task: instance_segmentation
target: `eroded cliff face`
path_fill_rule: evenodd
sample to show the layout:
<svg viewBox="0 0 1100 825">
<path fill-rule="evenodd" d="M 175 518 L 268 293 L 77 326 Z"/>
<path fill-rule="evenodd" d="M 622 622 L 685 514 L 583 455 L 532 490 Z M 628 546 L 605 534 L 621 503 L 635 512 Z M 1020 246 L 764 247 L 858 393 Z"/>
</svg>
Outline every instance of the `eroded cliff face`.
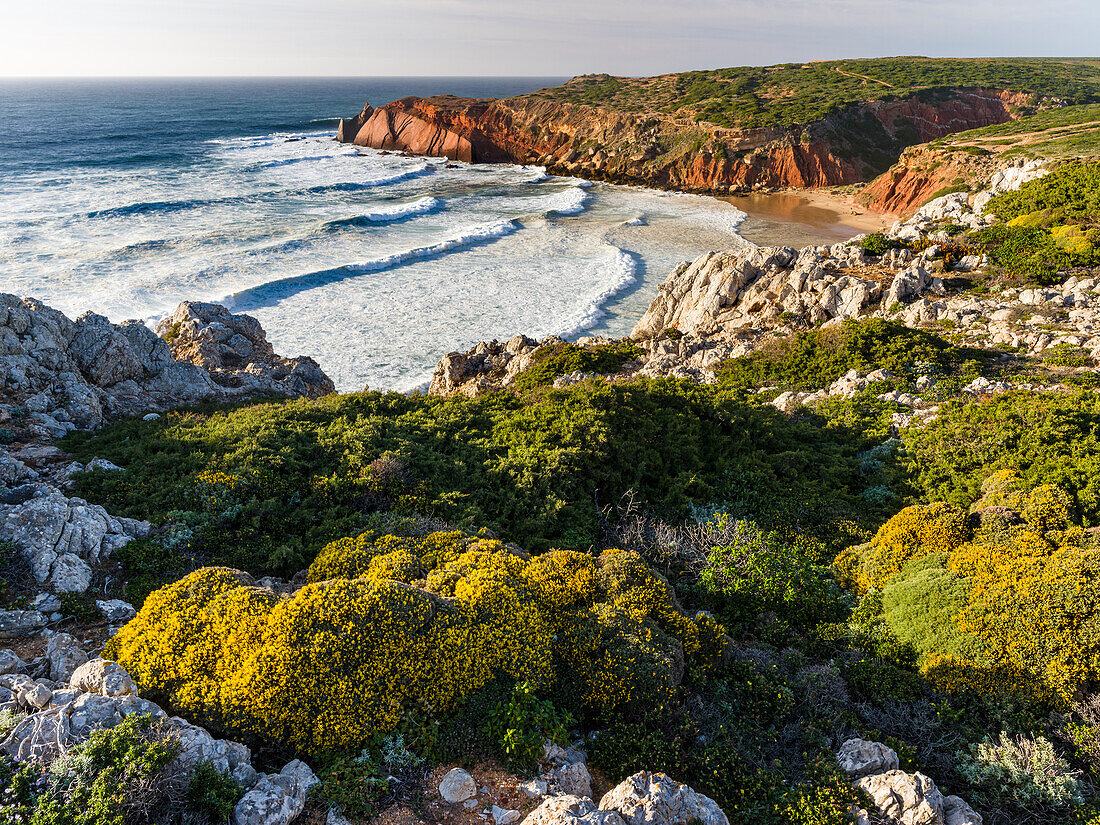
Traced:
<svg viewBox="0 0 1100 825">
<path fill-rule="evenodd" d="M 375 110 L 368 105 L 359 116 L 341 121 L 337 139 L 358 145 L 475 162 L 539 163 L 553 173 L 664 188 L 722 194 L 762 188 L 812 188 L 866 181 L 891 165 L 906 146 L 962 130 L 1011 120 L 1012 107 L 1023 102 L 1021 96 L 994 90 L 944 90 L 926 98 L 870 102 L 838 111 L 824 122 L 781 129 L 727 129 L 657 114 L 636 114 L 534 97 L 478 100 L 452 97 L 405 98 Z"/>
</svg>

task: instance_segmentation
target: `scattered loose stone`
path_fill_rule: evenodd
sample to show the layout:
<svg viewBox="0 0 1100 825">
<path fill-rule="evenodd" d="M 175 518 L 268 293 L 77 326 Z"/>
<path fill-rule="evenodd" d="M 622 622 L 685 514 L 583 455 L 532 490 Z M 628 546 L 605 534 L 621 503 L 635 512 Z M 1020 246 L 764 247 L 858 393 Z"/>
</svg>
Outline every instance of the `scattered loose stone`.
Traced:
<svg viewBox="0 0 1100 825">
<path fill-rule="evenodd" d="M 439 784 L 439 791 L 441 795 L 448 803 L 455 804 L 471 799 L 477 794 L 477 786 L 471 775 L 466 771 L 460 768 L 454 768 L 446 774 Z"/>
</svg>

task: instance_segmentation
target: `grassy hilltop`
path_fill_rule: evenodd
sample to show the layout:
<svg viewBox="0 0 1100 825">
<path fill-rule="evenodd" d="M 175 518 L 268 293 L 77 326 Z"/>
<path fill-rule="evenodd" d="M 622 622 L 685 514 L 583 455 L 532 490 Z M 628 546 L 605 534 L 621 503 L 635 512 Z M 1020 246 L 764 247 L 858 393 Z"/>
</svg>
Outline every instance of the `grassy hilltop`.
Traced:
<svg viewBox="0 0 1100 825">
<path fill-rule="evenodd" d="M 765 67 L 740 67 L 679 73 L 646 78 L 613 77 L 605 74 L 580 76 L 561 86 L 536 92 L 533 96 L 562 101 L 587 104 L 632 113 L 659 113 L 731 128 L 782 127 L 813 123 L 848 105 L 869 100 L 897 99 L 915 96 L 935 101 L 938 90 L 949 88 L 992 88 L 1032 94 L 1038 99 L 1055 98 L 1068 105 L 1100 101 L 1100 59 L 954 59 L 911 57 L 897 57 L 784 64 Z"/>
</svg>

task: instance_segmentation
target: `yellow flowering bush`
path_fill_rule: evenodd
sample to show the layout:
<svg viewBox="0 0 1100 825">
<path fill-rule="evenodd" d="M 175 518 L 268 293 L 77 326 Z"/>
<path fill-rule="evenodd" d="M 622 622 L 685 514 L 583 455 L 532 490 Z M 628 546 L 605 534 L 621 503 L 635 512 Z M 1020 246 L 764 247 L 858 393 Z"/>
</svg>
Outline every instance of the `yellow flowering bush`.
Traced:
<svg viewBox="0 0 1100 825">
<path fill-rule="evenodd" d="M 856 578 L 858 588 L 864 592 L 881 588 L 901 571 L 902 567 L 907 561 L 936 553 L 951 552 L 970 538 L 965 515 L 956 508 L 942 502 L 931 504 L 913 505 L 902 510 L 881 527 L 863 553 Z"/>
<path fill-rule="evenodd" d="M 1059 486 L 1044 484 L 1035 488 L 1028 493 L 1023 503 L 1021 514 L 1029 526 L 1036 531 L 1043 532 L 1054 530 L 1063 530 L 1069 525 L 1073 503 L 1069 495 Z"/>
<path fill-rule="evenodd" d="M 1001 470 L 986 480 L 977 509 L 1012 506 L 1022 518 L 1008 511 L 984 513 L 981 526 L 970 532 L 961 513 L 944 503 L 908 507 L 884 525 L 870 544 L 850 548 L 833 562 L 839 578 L 861 590 L 884 587 L 887 624 L 920 650 L 922 670 L 935 685 L 950 692 L 969 690 L 986 695 L 1008 695 L 1065 704 L 1081 686 L 1100 678 L 1100 552 L 1091 533 L 1072 523 L 1074 501 L 1061 487 L 1046 483 L 1027 490 L 1016 473 Z"/>
<path fill-rule="evenodd" d="M 575 552 L 553 551 L 533 559 L 499 542 L 451 531 L 418 539 L 366 534 L 328 544 L 310 569 L 310 583 L 289 597 L 255 586 L 247 575 L 223 568 L 205 568 L 150 595 L 138 616 L 110 641 L 106 654 L 128 668 L 144 690 L 208 725 L 288 745 L 303 752 L 360 747 L 373 735 L 393 729 L 413 710 L 439 715 L 451 712 L 466 697 L 500 675 L 573 697 L 581 710 L 598 711 L 636 704 L 667 706 L 674 697 L 687 661 L 705 667 L 719 660 L 725 644 L 724 630 L 710 615 L 685 616 L 666 581 L 648 569 L 636 554 L 612 550 L 598 558 Z"/>
</svg>

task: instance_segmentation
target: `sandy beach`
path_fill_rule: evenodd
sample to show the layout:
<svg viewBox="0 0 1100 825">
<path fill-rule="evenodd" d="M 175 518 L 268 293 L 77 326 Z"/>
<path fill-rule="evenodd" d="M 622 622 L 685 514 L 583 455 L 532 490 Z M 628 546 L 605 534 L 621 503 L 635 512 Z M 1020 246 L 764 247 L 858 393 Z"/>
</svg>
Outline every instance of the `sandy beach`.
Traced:
<svg viewBox="0 0 1100 825">
<path fill-rule="evenodd" d="M 769 245 L 799 246 L 817 243 L 832 243 L 863 233 L 878 231 L 891 225 L 895 217 L 869 211 L 855 202 L 853 195 L 834 190 L 819 189 L 766 193 L 756 193 L 744 196 L 727 196 L 721 198 L 747 213 L 749 217 L 739 228 L 739 234 L 756 244 Z"/>
</svg>

